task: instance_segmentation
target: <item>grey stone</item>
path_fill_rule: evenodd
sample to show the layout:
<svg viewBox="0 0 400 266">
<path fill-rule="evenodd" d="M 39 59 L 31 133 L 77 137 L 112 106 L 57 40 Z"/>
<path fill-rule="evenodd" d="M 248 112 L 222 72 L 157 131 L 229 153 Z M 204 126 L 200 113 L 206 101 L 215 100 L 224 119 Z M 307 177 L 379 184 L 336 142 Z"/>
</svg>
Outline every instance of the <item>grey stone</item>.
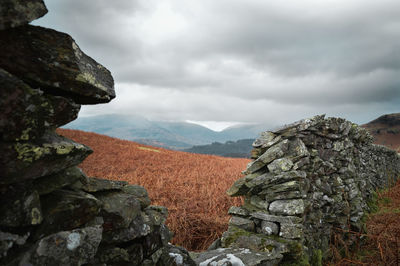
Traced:
<svg viewBox="0 0 400 266">
<path fill-rule="evenodd" d="M 258 196 L 254 195 L 255 196 L 251 196 L 250 200 L 250 204 L 260 209 L 263 209 L 267 211 L 268 209 L 269 203 L 266 201 L 262 199 Z"/>
<path fill-rule="evenodd" d="M 159 258 L 159 264 L 156 265 L 168 266 L 172 265 L 181 266 L 196 266 L 196 264 L 189 254 L 184 248 L 176 246 L 168 245 L 161 249 L 161 254 Z"/>
<path fill-rule="evenodd" d="M 113 230 L 121 228 L 127 228 L 135 217 L 139 216 L 141 212 L 141 208 L 140 203 L 134 196 L 124 193 L 120 192 L 110 192 L 97 195 L 97 198 L 102 202 L 102 206 L 100 214 L 104 219 L 104 225 L 105 231 Z"/>
<path fill-rule="evenodd" d="M 89 227 L 77 229 L 70 231 L 64 231 L 53 234 L 39 240 L 27 254 L 20 260 L 19 265 L 81 265 L 89 262 L 95 255 L 101 240 L 102 230 L 100 226 L 95 227 Z"/>
<path fill-rule="evenodd" d="M 281 260 L 283 256 L 279 253 L 265 252 L 253 252 L 248 249 L 242 248 L 221 248 L 219 249 L 201 253 L 195 260 L 196 264 L 200 266 L 226 265 L 245 266 L 273 266 L 277 265 Z"/>
<path fill-rule="evenodd" d="M 29 237 L 29 232 L 25 235 L 21 236 L 16 234 L 13 234 L 8 232 L 4 232 L 0 231 L 0 259 L 7 256 L 8 250 L 9 250 L 14 246 L 21 246 L 25 244 L 28 237 Z"/>
<path fill-rule="evenodd" d="M 246 170 L 246 173 L 250 174 L 255 172 L 259 170 L 274 160 L 283 156 L 288 149 L 289 142 L 288 140 L 284 140 L 271 147 L 263 154 L 256 160 L 250 164 Z"/>
<path fill-rule="evenodd" d="M 260 137 L 256 139 L 252 145 L 255 148 L 262 148 L 267 149 L 272 146 L 279 142 L 281 140 L 281 136 L 277 136 L 273 133 L 269 131 L 265 131 L 260 134 Z"/>
<path fill-rule="evenodd" d="M 299 224 L 303 222 L 303 219 L 299 217 L 295 216 L 284 216 L 270 215 L 265 213 L 259 212 L 253 212 L 255 213 L 251 213 L 251 217 L 262 220 L 267 221 L 280 223 L 293 224 Z"/>
<path fill-rule="evenodd" d="M 59 96 L 67 96 L 73 99 L 76 103 L 87 104 L 101 103 L 108 102 L 115 97 L 114 82 L 110 72 L 91 58 L 83 53 L 73 39 L 68 35 L 57 31 L 36 26 L 29 25 L 0 31 L 0 67 L 12 74 L 20 78 L 33 88 L 39 88 L 47 93 Z"/>
<path fill-rule="evenodd" d="M 228 211 L 228 214 L 232 215 L 243 216 L 248 216 L 249 214 L 248 210 L 244 209 L 245 208 L 235 206 L 231 206 Z"/>
<path fill-rule="evenodd" d="M 122 191 L 128 194 L 135 196 L 139 201 L 143 209 L 150 205 L 151 202 L 147 192 L 142 186 L 136 185 L 127 185 L 122 188 Z"/>
<path fill-rule="evenodd" d="M 111 190 L 121 190 L 124 186 L 128 185 L 128 182 L 122 181 L 109 180 L 101 178 L 91 177 L 90 177 L 84 181 L 87 181 L 82 183 L 82 190 L 91 193 L 95 192 L 99 192 Z"/>
<path fill-rule="evenodd" d="M 288 216 L 303 214 L 304 210 L 305 210 L 304 201 L 301 199 L 295 199 L 293 200 L 277 200 L 270 203 L 269 210 L 272 213 L 276 215 L 290 215 Z"/>
<path fill-rule="evenodd" d="M 242 218 L 243 217 L 232 216 L 230 220 L 229 221 L 229 225 L 232 225 L 247 231 L 253 232 L 255 230 L 255 226 L 254 222 L 248 219 Z"/>
<path fill-rule="evenodd" d="M 74 166 L 66 169 L 62 171 L 51 175 L 38 178 L 33 181 L 33 188 L 41 195 L 47 194 L 72 184 L 79 180 L 85 179 L 86 176 L 79 167 Z"/>
<path fill-rule="evenodd" d="M 261 223 L 260 232 L 266 235 L 278 235 L 279 231 L 279 228 L 277 224 L 273 222 L 266 221 L 262 221 Z"/>
<path fill-rule="evenodd" d="M 99 214 L 101 206 L 101 202 L 93 196 L 87 193 L 64 190 L 56 190 L 51 193 L 46 195 L 41 198 L 44 217 L 43 221 L 36 233 L 37 238 L 59 231 L 67 231 L 82 226 L 93 219 Z"/>
<path fill-rule="evenodd" d="M 268 165 L 268 169 L 271 173 L 275 173 L 286 172 L 290 170 L 293 166 L 294 165 L 292 161 L 288 158 L 281 158 L 275 160 L 269 164 Z"/>
<path fill-rule="evenodd" d="M 289 239 L 299 239 L 303 237 L 303 225 L 299 224 L 291 224 L 281 223 L 280 225 L 280 229 L 279 236 Z"/>
<path fill-rule="evenodd" d="M 0 30 L 16 27 L 26 24 L 30 23 L 30 22 L 43 16 L 47 13 L 47 9 L 45 5 L 42 0 L 2 0 L 0 4 Z"/>
<path fill-rule="evenodd" d="M 147 235 L 151 233 L 151 228 L 149 224 L 144 221 L 149 219 L 142 213 L 142 214 L 134 218 L 130 224 L 127 228 L 117 229 L 110 231 L 105 230 L 103 236 L 103 241 L 110 244 L 127 242 Z"/>
</svg>

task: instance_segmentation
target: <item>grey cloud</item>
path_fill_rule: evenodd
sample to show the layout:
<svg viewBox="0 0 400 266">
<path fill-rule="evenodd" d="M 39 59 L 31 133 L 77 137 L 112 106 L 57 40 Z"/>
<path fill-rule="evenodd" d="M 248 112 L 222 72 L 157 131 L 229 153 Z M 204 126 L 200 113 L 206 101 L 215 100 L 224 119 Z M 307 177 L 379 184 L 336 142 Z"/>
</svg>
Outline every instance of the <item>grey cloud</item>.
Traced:
<svg viewBox="0 0 400 266">
<path fill-rule="evenodd" d="M 274 119 L 293 119 L 324 112 L 345 115 L 358 119 L 373 118 L 384 112 L 395 110 L 400 102 L 400 3 L 396 0 L 367 1 L 363 0 L 346 1 L 342 0 L 330 1 L 305 0 L 300 2 L 272 1 L 207 0 L 201 1 L 189 0 L 183 1 L 127 0 L 111 2 L 107 0 L 58 0 L 47 2 L 50 12 L 38 24 L 68 32 L 75 38 L 82 49 L 111 70 L 117 83 L 117 99 L 108 107 L 89 107 L 83 109 L 83 113 L 106 112 L 130 112 L 147 114 L 154 117 L 196 120 L 247 121 Z M 160 17 L 159 10 L 163 4 L 174 17 Z M 178 29 L 168 32 L 170 24 Z M 119 92 L 124 99 L 119 100 Z"/>
</svg>

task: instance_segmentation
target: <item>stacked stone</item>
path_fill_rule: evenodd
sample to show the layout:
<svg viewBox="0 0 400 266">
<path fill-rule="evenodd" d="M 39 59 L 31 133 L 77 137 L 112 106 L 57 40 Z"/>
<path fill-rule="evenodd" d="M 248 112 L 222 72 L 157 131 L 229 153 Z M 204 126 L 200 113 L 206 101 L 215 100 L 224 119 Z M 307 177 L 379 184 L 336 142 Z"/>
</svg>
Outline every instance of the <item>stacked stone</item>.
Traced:
<svg viewBox="0 0 400 266">
<path fill-rule="evenodd" d="M 225 248 L 246 248 L 253 252 L 270 252 L 270 264 L 274 265 L 274 261 L 306 261 L 313 258 L 318 259 L 329 249 L 329 242 L 333 228 L 360 230 L 362 226 L 362 218 L 369 210 L 368 204 L 375 190 L 389 185 L 400 176 L 400 159 L 396 152 L 381 146 L 372 145 L 372 138 L 366 130 L 344 119 L 315 116 L 283 127 L 274 131 L 263 132 L 253 145 L 252 157 L 254 161 L 250 163 L 244 172 L 246 176 L 236 181 L 227 193 L 231 196 L 244 196 L 244 205 L 240 207 L 231 207 L 229 211 L 231 217 L 228 230 L 223 235 L 218 246 Z"/>
<path fill-rule="evenodd" d="M 47 10 L 42 0 L 2 0 L 0 6 L 0 200 L 0 265 L 195 265 L 186 251 L 168 244 L 171 234 L 164 224 L 168 211 L 163 207 L 150 206 L 150 200 L 144 188 L 126 183 L 87 177 L 77 166 L 92 152 L 90 148 L 56 134 L 55 129 L 75 119 L 82 104 L 106 103 L 115 97 L 112 77 L 109 71 L 81 51 L 76 43 L 69 35 L 46 28 L 28 25 L 31 21 L 44 15 Z"/>
</svg>

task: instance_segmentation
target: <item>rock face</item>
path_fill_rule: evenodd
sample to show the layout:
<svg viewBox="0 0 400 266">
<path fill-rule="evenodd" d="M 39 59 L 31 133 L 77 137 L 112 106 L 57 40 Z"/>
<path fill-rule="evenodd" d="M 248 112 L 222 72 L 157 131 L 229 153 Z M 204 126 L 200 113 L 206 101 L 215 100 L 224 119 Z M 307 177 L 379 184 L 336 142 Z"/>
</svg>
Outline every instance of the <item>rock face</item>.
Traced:
<svg viewBox="0 0 400 266">
<path fill-rule="evenodd" d="M 242 207 L 232 207 L 229 212 L 232 216 L 229 227 L 220 240 L 222 248 L 246 248 L 252 252 L 269 252 L 272 259 L 283 258 L 281 262 L 294 262 L 314 260 L 324 254 L 328 250 L 331 233 L 333 228 L 361 230 L 363 223 L 363 216 L 369 212 L 368 202 L 372 201 L 374 190 L 390 186 L 400 175 L 400 158 L 396 152 L 385 147 L 373 145 L 371 136 L 366 130 L 350 122 L 340 118 L 326 118 L 322 116 L 317 116 L 310 119 L 306 119 L 273 131 L 263 132 L 253 145 L 253 160 L 244 172 L 246 176 L 236 181 L 227 193 L 232 196 L 244 196 L 245 202 Z"/>
<path fill-rule="evenodd" d="M 88 177 L 76 166 L 92 152 L 90 148 L 56 134 L 55 129 L 75 119 L 80 109 L 80 104 L 91 104 L 108 102 L 115 97 L 112 77 L 109 71 L 82 52 L 69 35 L 49 29 L 27 25 L 31 21 L 45 14 L 47 10 L 41 0 L 5 0 L 0 2 L 0 210 L 0 265 L 188 265 L 195 265 L 186 250 L 167 244 L 172 235 L 164 223 L 168 212 L 164 207 L 151 206 L 147 191 L 142 187 L 121 182 Z"/>
</svg>

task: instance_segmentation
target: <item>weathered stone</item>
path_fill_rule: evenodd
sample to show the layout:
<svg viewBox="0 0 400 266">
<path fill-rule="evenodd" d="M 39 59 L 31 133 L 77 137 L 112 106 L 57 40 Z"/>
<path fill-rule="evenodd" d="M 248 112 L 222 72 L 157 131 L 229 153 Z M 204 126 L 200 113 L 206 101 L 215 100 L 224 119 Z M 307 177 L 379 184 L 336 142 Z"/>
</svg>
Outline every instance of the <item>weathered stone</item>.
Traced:
<svg viewBox="0 0 400 266">
<path fill-rule="evenodd" d="M 29 237 L 29 233 L 25 235 L 21 236 L 16 234 L 5 232 L 0 231 L 0 259 L 7 256 L 8 251 L 14 246 L 21 246 L 25 244 L 28 237 Z"/>
<path fill-rule="evenodd" d="M 290 215 L 288 216 L 294 215 L 298 215 L 303 213 L 305 208 L 303 199 L 296 199 L 294 200 L 277 200 L 270 203 L 269 210 L 272 213 L 276 215 Z"/>
<path fill-rule="evenodd" d="M 281 223 L 280 226 L 280 231 L 279 236 L 289 239 L 300 239 L 302 236 L 303 238 L 303 225 L 299 224 L 291 224 Z"/>
<path fill-rule="evenodd" d="M 18 142 L 12 143 L 4 142 L 0 142 L 0 151 L 4 154 L 0 158 L 0 170 L 2 174 L 0 184 L 8 184 L 18 182 L 27 179 L 32 179 L 52 174 L 78 164 L 92 152 L 90 148 L 82 144 L 80 144 L 51 132 L 47 132 L 41 138 L 33 142 Z"/>
<path fill-rule="evenodd" d="M 156 206 L 152 205 L 154 206 L 149 206 L 146 208 L 144 210 L 148 218 L 147 222 L 152 226 L 162 226 L 165 222 L 167 218 L 168 214 L 168 211 L 166 207 L 162 206 Z"/>
<path fill-rule="evenodd" d="M 37 191 L 32 189 L 29 183 L 25 184 L 21 183 L 22 184 L 15 184 L 7 186 L 0 186 L 0 226 L 15 227 L 37 225 L 42 222 L 43 216 L 40 200 Z"/>
<path fill-rule="evenodd" d="M 267 221 L 280 223 L 295 224 L 299 224 L 303 222 L 303 219 L 299 217 L 295 216 L 281 216 L 271 215 L 261 212 L 253 212 L 255 213 L 251 213 L 251 217 L 262 220 Z"/>
<path fill-rule="evenodd" d="M 280 254 L 268 252 L 253 252 L 248 249 L 242 248 L 223 248 L 219 249 L 201 253 L 195 260 L 196 264 L 200 266 L 226 265 L 245 266 L 273 266 L 278 265 L 281 260 L 283 256 Z"/>
<path fill-rule="evenodd" d="M 136 185 L 127 185 L 122 188 L 122 191 L 128 194 L 135 196 L 139 201 L 143 209 L 150 205 L 151 202 L 147 192 L 142 186 Z"/>
<path fill-rule="evenodd" d="M 277 224 L 272 222 L 267 221 L 263 221 L 261 222 L 260 233 L 267 235 L 278 235 L 279 231 L 279 228 Z"/>
<path fill-rule="evenodd" d="M 68 96 L 74 99 L 75 102 L 85 104 L 101 103 L 108 102 L 115 97 L 114 85 L 113 79 L 109 71 L 91 58 L 83 53 L 73 39 L 68 35 L 57 31 L 36 26 L 29 25 L 1 31 L 0 32 L 0 67 L 14 75 L 20 77 L 22 80 L 33 88 L 39 88 L 48 93 L 58 96 Z"/>
<path fill-rule="evenodd" d="M 42 197 L 42 207 L 44 215 L 44 219 L 35 236 L 39 237 L 59 231 L 71 230 L 83 225 L 96 217 L 100 213 L 101 202 L 88 193 L 65 190 L 57 190 Z"/>
<path fill-rule="evenodd" d="M 145 236 L 151 233 L 151 229 L 150 225 L 145 222 L 148 218 L 142 213 L 141 215 L 135 217 L 127 228 L 117 229 L 110 231 L 105 230 L 103 234 L 103 241 L 110 244 L 115 243 L 121 243 L 130 241 L 137 238 Z"/>
<path fill-rule="evenodd" d="M 266 201 L 260 198 L 259 196 L 255 195 L 253 196 L 251 196 L 250 200 L 250 204 L 260 209 L 263 209 L 267 211 L 268 209 L 269 203 Z"/>
<path fill-rule="evenodd" d="M 289 151 L 286 153 L 290 154 L 288 158 L 295 162 L 302 158 L 310 155 L 305 145 L 301 139 L 299 138 L 295 138 L 295 139 L 289 142 Z"/>
<path fill-rule="evenodd" d="M 248 166 L 245 173 L 249 174 L 253 173 L 259 170 L 274 160 L 283 156 L 288 149 L 288 140 L 285 140 L 271 147 L 265 152 L 257 159 Z"/>
<path fill-rule="evenodd" d="M 102 202 L 102 206 L 100 214 L 104 219 L 104 231 L 110 231 L 121 228 L 127 228 L 130 224 L 134 218 L 140 215 L 141 209 L 140 202 L 134 196 L 127 194 L 119 192 L 109 192 L 96 195 L 98 199 Z"/>
<path fill-rule="evenodd" d="M 93 177 L 89 177 L 89 178 L 85 180 L 87 182 L 83 182 L 81 189 L 85 191 L 91 193 L 96 192 L 100 192 L 110 190 L 122 190 L 122 188 L 128 184 L 128 182 L 122 181 L 109 180 L 100 178 Z"/>
<path fill-rule="evenodd" d="M 249 214 L 248 210 L 244 209 L 245 208 L 235 206 L 231 206 L 228 211 L 228 214 L 233 215 L 245 216 L 249 215 Z"/>
<path fill-rule="evenodd" d="M 292 129 L 295 129 L 294 133 L 295 132 L 300 132 L 306 130 L 311 127 L 313 127 L 320 123 L 324 120 L 325 115 L 318 115 L 313 117 L 314 118 L 300 120 L 296 122 L 286 125 L 283 126 L 273 131 L 272 132 L 276 134 L 282 135 L 286 132 L 288 132 Z"/>
<path fill-rule="evenodd" d="M 271 173 L 275 173 L 286 172 L 290 170 L 293 166 L 294 165 L 292 161 L 290 159 L 286 158 L 281 158 L 275 160 L 269 164 L 268 165 L 268 169 Z"/>
<path fill-rule="evenodd" d="M 35 139 L 42 135 L 47 130 L 54 129 L 67 123 L 77 118 L 77 115 L 80 109 L 80 105 L 76 104 L 70 99 L 58 96 L 44 95 L 42 91 L 33 89 L 17 78 L 0 68 L 0 100 L 0 140 L 5 141 L 26 141 Z"/>
<path fill-rule="evenodd" d="M 79 180 L 87 178 L 80 168 L 75 166 L 66 169 L 62 171 L 51 175 L 38 178 L 34 180 L 32 185 L 35 190 L 41 195 L 47 194 L 72 184 Z"/>
<path fill-rule="evenodd" d="M 249 190 L 249 189 L 246 185 L 246 178 L 244 177 L 239 179 L 227 190 L 226 194 L 227 193 L 230 196 L 235 197 L 233 196 L 238 196 L 245 195 Z"/>
<path fill-rule="evenodd" d="M 177 246 L 167 245 L 161 249 L 161 254 L 159 258 L 158 263 L 157 265 L 164 266 L 176 265 L 177 266 L 196 266 L 197 264 L 193 261 L 188 252 L 183 248 Z"/>
<path fill-rule="evenodd" d="M 53 234 L 39 240 L 31 250 L 23 256 L 18 265 L 81 265 L 90 261 L 95 255 L 101 240 L 102 230 L 100 226 L 95 227 L 87 227 L 69 231 L 64 231 Z"/>
<path fill-rule="evenodd" d="M 230 220 L 229 221 L 229 225 L 232 225 L 247 231 L 253 232 L 255 228 L 255 226 L 254 222 L 248 219 L 242 218 L 243 217 L 232 216 Z"/>
<path fill-rule="evenodd" d="M 240 248 L 247 248 L 254 252 L 264 252 L 281 253 L 279 254 L 285 253 L 289 251 L 286 241 L 276 241 L 271 237 L 264 234 L 260 234 L 249 232 L 234 226 L 229 226 L 227 231 L 223 233 L 221 240 L 223 247 Z"/>
<path fill-rule="evenodd" d="M 267 149 L 272 146 L 279 142 L 281 139 L 281 137 L 276 135 L 273 133 L 269 131 L 265 131 L 260 134 L 260 137 L 256 139 L 252 145 L 255 148 L 262 148 Z"/>
<path fill-rule="evenodd" d="M 46 7 L 42 0 L 2 0 L 0 4 L 0 30 L 11 28 L 27 24 L 32 21 L 43 16 L 48 12 Z"/>
<path fill-rule="evenodd" d="M 117 247 L 108 247 L 106 248 L 99 248 L 98 255 L 97 253 L 95 261 L 97 264 L 114 265 L 125 265 L 130 263 L 130 257 L 128 251 L 125 249 Z M 141 258 L 138 262 L 137 260 L 137 265 L 139 265 L 142 259 Z"/>
</svg>

